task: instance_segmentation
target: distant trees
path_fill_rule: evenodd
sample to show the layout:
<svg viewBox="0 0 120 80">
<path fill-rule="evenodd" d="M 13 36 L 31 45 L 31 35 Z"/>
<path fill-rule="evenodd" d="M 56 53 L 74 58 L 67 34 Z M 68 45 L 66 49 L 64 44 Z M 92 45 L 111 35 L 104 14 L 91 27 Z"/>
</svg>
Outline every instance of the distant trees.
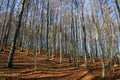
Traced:
<svg viewBox="0 0 120 80">
<path fill-rule="evenodd" d="M 115 32 L 117 32 L 117 41 L 118 53 L 116 55 L 119 57 L 115 59 L 117 59 L 117 63 L 118 61 L 120 64 L 120 8 L 119 3 L 120 1 L 119 0 L 115 0 L 116 7 L 117 9 L 117 13 L 116 10 L 114 10 L 116 15 L 118 25 L 117 29 L 119 29 Z M 118 11 L 118 16 L 117 14 Z"/>
<path fill-rule="evenodd" d="M 5 46 L 5 50 L 8 42 L 8 38 L 10 33 L 11 28 L 11 24 L 13 16 L 15 6 L 16 2 L 16 0 L 13 0 L 10 12 L 7 24 L 6 25 L 3 39 L 3 42 Z"/>
<path fill-rule="evenodd" d="M 5 30 L 6 26 L 5 28 L 7 20 L 8 11 L 10 0 L 8 0 L 7 3 L 7 5 L 5 15 L 4 21 L 1 27 L 2 27 L 1 32 L 1 36 L 0 34 L 1 38 L 0 43 L 0 49 L 4 43 L 4 36 Z M 1 52 L 1 48 L 0 50 Z M 2 4 L 1 3 L 1 5 L 2 5 Z"/>
<path fill-rule="evenodd" d="M 73 66 L 79 67 L 79 62 L 80 62 L 84 61 L 85 67 L 85 68 L 89 70 L 88 65 L 88 60 L 92 58 L 92 63 L 96 63 L 96 58 L 100 57 L 102 68 L 102 77 L 105 77 L 105 65 L 106 67 L 105 59 L 108 58 L 109 60 L 109 67 L 111 72 L 114 72 L 114 63 L 120 63 L 120 57 L 119 59 L 120 53 L 120 10 L 119 1 L 117 0 L 111 2 L 111 0 L 97 0 L 99 1 L 93 0 L 89 1 L 81 0 L 27 0 L 20 0 L 22 1 L 16 0 L 1 0 L 0 3 L 0 52 L 1 54 L 3 49 L 5 54 L 7 46 L 8 45 L 12 42 L 11 51 L 8 58 L 7 66 L 8 68 L 12 67 L 12 63 L 15 49 L 16 46 L 18 46 L 22 52 L 25 46 L 26 47 L 27 47 L 26 55 L 29 56 L 29 50 L 33 48 L 34 50 L 34 56 L 35 68 L 37 68 L 37 61 L 38 49 L 41 56 L 41 54 L 43 49 L 47 50 L 46 51 L 46 60 L 55 60 L 56 56 L 59 56 L 59 63 L 63 63 L 62 62 L 66 53 L 69 57 L 69 59 Z M 15 33 L 13 33 L 14 31 L 15 29 Z"/>
</svg>

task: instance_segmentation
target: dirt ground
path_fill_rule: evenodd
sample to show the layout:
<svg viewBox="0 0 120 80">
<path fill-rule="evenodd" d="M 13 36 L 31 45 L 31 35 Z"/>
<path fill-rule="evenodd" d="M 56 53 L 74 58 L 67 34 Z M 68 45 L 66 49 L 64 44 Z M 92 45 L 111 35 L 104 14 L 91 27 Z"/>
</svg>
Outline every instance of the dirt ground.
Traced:
<svg viewBox="0 0 120 80">
<path fill-rule="evenodd" d="M 102 72 L 100 61 L 99 59 L 96 59 L 96 63 L 94 65 L 89 58 L 88 63 L 88 69 L 90 70 L 86 70 L 84 67 L 83 60 L 80 61 L 80 63 L 79 67 L 72 67 L 74 66 L 70 63 L 68 58 L 66 57 L 63 58 L 63 61 L 61 65 L 59 62 L 59 57 L 56 57 L 55 60 L 46 61 L 45 58 L 45 51 L 44 51 L 40 54 L 37 55 L 37 67 L 35 70 L 34 61 L 34 56 L 33 51 L 30 51 L 30 53 L 27 57 L 26 54 L 26 49 L 23 50 L 23 52 L 20 52 L 19 48 L 18 50 L 17 48 L 14 55 L 13 68 L 6 68 L 6 65 L 10 49 L 10 47 L 3 55 L 3 51 L 1 54 L 0 52 L 0 80 L 116 80 L 120 80 L 120 65 L 116 64 L 114 65 L 115 71 L 116 72 L 110 72 L 108 63 L 108 59 L 105 59 L 106 67 L 106 77 L 103 79 L 101 77 L 101 70 Z"/>
</svg>

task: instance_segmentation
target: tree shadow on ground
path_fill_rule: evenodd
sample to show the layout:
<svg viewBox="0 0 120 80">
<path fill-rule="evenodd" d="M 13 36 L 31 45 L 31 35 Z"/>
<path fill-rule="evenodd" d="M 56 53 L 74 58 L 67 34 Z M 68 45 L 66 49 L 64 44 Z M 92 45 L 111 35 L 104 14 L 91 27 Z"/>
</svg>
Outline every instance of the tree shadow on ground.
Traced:
<svg viewBox="0 0 120 80">
<path fill-rule="evenodd" d="M 16 64 L 18 65 L 14 65 L 13 68 L 14 69 L 27 69 L 25 68 L 30 69 L 34 69 L 34 65 L 30 64 L 24 65 Z"/>
<path fill-rule="evenodd" d="M 88 74 L 87 72 L 86 74 L 85 74 L 76 80 L 80 80 Z"/>
<path fill-rule="evenodd" d="M 101 76 L 97 76 L 92 79 L 93 80 L 120 80 L 120 75 L 118 76 L 112 77 L 108 77 L 102 78 Z"/>
<path fill-rule="evenodd" d="M 54 76 L 56 75 L 51 76 L 41 77 L 27 78 L 21 77 L 16 77 L 6 76 L 2 76 L 1 75 L 0 80 L 60 80 L 67 76 L 73 75 L 71 74 L 73 73 L 68 73 L 70 74 L 66 74 L 61 76 Z"/>
</svg>

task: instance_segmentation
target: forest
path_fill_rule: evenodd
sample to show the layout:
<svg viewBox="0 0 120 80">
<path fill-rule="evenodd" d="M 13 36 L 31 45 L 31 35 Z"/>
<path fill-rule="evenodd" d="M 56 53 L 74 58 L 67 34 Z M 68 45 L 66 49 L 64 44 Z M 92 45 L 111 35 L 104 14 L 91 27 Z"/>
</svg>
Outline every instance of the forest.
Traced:
<svg viewBox="0 0 120 80">
<path fill-rule="evenodd" d="M 120 80 L 120 0 L 0 0 L 0 59 L 1 57 L 0 64 L 0 80 Z"/>
</svg>

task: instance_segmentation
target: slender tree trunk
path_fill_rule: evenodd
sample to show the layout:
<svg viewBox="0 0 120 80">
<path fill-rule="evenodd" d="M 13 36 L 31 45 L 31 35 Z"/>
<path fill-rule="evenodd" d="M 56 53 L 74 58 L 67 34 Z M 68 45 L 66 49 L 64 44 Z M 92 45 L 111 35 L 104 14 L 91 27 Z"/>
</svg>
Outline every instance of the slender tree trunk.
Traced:
<svg viewBox="0 0 120 80">
<path fill-rule="evenodd" d="M 13 62 L 13 58 L 15 49 L 15 45 L 16 43 L 17 37 L 19 34 L 19 30 L 21 26 L 21 22 L 24 9 L 25 1 L 26 0 L 22 0 L 20 5 L 20 9 L 19 12 L 20 10 L 19 14 L 20 13 L 18 17 L 18 19 L 19 19 L 17 23 L 17 27 L 15 31 L 14 38 L 12 44 L 11 50 L 8 58 L 7 67 L 10 68 L 14 65 L 12 64 Z"/>
<path fill-rule="evenodd" d="M 105 75 L 105 64 L 104 59 L 104 55 L 102 51 L 101 46 L 100 49 L 101 58 L 102 70 L 102 76 L 104 79 Z"/>
<path fill-rule="evenodd" d="M 60 31 L 59 35 L 60 43 L 60 63 L 62 63 L 62 35 Z"/>
<path fill-rule="evenodd" d="M 60 31 L 59 34 L 59 38 L 60 50 L 60 63 L 62 63 L 62 56 L 63 58 L 62 53 L 62 18 L 61 18 L 60 25 L 60 29 L 59 27 Z M 62 0 L 60 1 L 61 9 L 60 14 L 61 16 L 62 17 Z"/>
<path fill-rule="evenodd" d="M 47 51 L 46 56 L 46 60 L 49 60 L 49 38 L 48 40 L 49 36 L 49 0 L 48 0 L 47 9 L 47 34 L 46 32 L 47 37 L 46 35 L 47 43 L 46 42 L 47 45 Z"/>
<path fill-rule="evenodd" d="M 41 17 L 42 21 L 41 19 L 41 24 L 40 37 L 40 53 L 41 53 L 43 46 L 42 42 L 43 43 L 42 37 L 43 38 L 42 32 L 43 30 L 44 18 L 44 12 L 43 14 L 44 10 L 44 7 L 43 9 L 44 5 L 44 0 L 42 0 L 42 6 Z"/>
<path fill-rule="evenodd" d="M 30 55 L 29 54 L 29 43 L 30 43 L 28 38 L 27 45 L 27 51 L 26 56 Z"/>
<path fill-rule="evenodd" d="M 52 27 L 52 60 L 54 60 L 55 56 L 55 30 L 53 25 Z"/>
<path fill-rule="evenodd" d="M 86 31 L 84 19 L 83 8 L 83 3 L 82 5 L 82 22 L 81 22 L 84 35 L 84 52 L 85 50 L 84 55 L 85 67 L 86 69 L 87 67 L 87 50 L 86 37 Z"/>
<path fill-rule="evenodd" d="M 37 68 L 37 43 L 38 39 L 36 39 L 38 37 L 35 37 L 35 45 L 34 48 L 35 46 L 34 51 L 34 57 L 35 69 Z"/>
</svg>

